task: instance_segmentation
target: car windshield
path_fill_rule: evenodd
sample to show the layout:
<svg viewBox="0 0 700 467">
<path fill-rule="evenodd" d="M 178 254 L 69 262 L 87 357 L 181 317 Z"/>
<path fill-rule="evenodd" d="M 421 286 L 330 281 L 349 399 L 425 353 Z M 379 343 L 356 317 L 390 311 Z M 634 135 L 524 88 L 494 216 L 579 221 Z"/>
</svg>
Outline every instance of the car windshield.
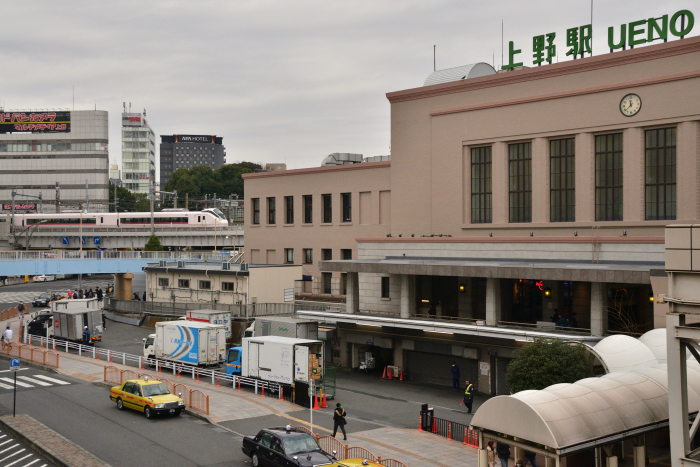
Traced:
<svg viewBox="0 0 700 467">
<path fill-rule="evenodd" d="M 143 388 L 144 397 L 157 396 L 159 395 L 170 394 L 170 393 L 166 386 L 162 383 L 157 383 L 159 384 L 144 385 Z"/>
<path fill-rule="evenodd" d="M 309 435 L 305 435 L 300 437 L 288 438 L 284 440 L 284 450 L 287 455 L 292 455 L 305 452 L 315 451 L 319 451 L 321 450 L 315 439 Z"/>
<path fill-rule="evenodd" d="M 50 298 L 50 295 L 47 293 L 43 293 L 41 294 L 40 294 L 39 298 L 41 299 Z"/>
</svg>

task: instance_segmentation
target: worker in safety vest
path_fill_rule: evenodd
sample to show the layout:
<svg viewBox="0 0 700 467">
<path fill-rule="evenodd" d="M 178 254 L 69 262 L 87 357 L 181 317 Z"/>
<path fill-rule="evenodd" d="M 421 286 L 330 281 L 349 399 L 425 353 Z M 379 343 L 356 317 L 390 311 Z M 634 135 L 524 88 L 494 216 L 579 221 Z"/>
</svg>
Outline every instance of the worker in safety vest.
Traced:
<svg viewBox="0 0 700 467">
<path fill-rule="evenodd" d="M 468 411 L 467 413 L 471 413 L 472 411 L 473 397 L 473 386 L 468 380 L 464 382 L 466 387 L 464 395 L 463 402 L 466 407 Z"/>
</svg>

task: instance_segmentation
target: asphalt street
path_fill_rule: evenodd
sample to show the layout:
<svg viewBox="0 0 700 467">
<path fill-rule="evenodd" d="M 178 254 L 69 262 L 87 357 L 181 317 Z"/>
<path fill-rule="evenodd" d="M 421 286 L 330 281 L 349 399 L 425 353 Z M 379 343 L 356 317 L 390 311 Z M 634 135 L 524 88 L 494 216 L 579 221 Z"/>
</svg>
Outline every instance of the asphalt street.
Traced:
<svg viewBox="0 0 700 467">
<path fill-rule="evenodd" d="M 187 414 L 177 417 L 160 417 L 153 420 L 146 419 L 144 415 L 131 410 L 118 411 L 114 402 L 109 401 L 109 389 L 66 376 L 31 368 L 20 372 L 18 379 L 26 385 L 17 389 L 17 412 L 28 414 L 113 466 L 150 465 L 191 466 L 235 466 L 250 465 L 250 460 L 240 451 L 241 439 L 238 435 Z M 12 390 L 0 387 L 0 412 L 11 413 L 13 400 Z M 0 372 L 9 369 L 9 360 L 0 359 Z M 0 383 L 5 383 L 2 375 L 7 373 L 0 373 Z M 50 380 L 61 381 L 63 385 Z M 48 385 L 38 384 L 45 381 Z"/>
</svg>

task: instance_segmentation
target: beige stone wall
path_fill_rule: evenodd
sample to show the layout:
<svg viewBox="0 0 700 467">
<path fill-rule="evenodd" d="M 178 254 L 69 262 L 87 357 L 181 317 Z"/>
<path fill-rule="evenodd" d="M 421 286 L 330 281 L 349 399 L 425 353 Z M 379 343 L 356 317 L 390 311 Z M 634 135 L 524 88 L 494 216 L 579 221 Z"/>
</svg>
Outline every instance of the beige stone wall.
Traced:
<svg viewBox="0 0 700 467">
<path fill-rule="evenodd" d="M 252 303 L 253 298 L 256 298 L 257 303 L 284 303 L 284 289 L 294 289 L 295 281 L 301 280 L 302 272 L 302 266 L 286 266 L 284 267 L 254 267 L 249 269 L 250 281 L 249 299 Z"/>
<path fill-rule="evenodd" d="M 320 274 L 317 263 L 322 259 L 322 249 L 330 249 L 334 260 L 341 259 L 341 249 L 352 249 L 352 259 L 357 259 L 357 246 L 354 238 L 384 236 L 390 232 L 391 199 L 390 186 L 390 162 L 378 162 L 342 166 L 314 168 L 244 175 L 246 212 L 244 224 L 246 235 L 245 239 L 246 261 L 261 264 L 283 264 L 285 260 L 285 249 L 294 249 L 294 264 L 301 265 L 303 275 L 314 276 L 314 293 L 321 293 Z M 350 222 L 341 222 L 341 193 L 351 193 L 352 218 Z M 322 194 L 332 194 L 332 223 L 322 223 Z M 303 195 L 313 195 L 313 223 L 304 223 Z M 284 196 L 294 196 L 294 224 L 285 224 Z M 277 206 L 276 223 L 272 225 L 267 224 L 267 197 L 275 197 Z M 252 225 L 252 198 L 260 198 L 260 225 Z M 340 273 L 333 273 L 332 289 L 335 296 L 340 293 Z M 304 251 L 307 247 L 313 250 L 313 258 L 311 264 L 304 264 Z"/>
</svg>

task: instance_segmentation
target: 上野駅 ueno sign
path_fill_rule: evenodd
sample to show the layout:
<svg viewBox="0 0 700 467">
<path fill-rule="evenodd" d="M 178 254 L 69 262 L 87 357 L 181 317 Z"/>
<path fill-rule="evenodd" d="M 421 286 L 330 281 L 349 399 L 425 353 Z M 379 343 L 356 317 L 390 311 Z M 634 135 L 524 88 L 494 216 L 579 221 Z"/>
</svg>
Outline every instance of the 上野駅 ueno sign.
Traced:
<svg viewBox="0 0 700 467">
<path fill-rule="evenodd" d="M 616 28 L 612 26 L 608 28 L 608 47 L 612 51 L 643 44 L 657 40 L 666 40 L 670 34 L 677 37 L 683 37 L 690 33 L 694 25 L 694 15 L 688 10 L 681 10 L 670 16 L 666 14 L 659 18 L 644 19 L 623 24 Z M 579 56 L 583 57 L 584 53 L 591 53 L 592 25 L 588 24 L 567 29 L 566 36 L 567 56 L 571 55 L 575 58 Z M 540 65 L 544 62 L 551 63 L 553 58 L 558 54 L 555 42 L 556 32 L 551 32 L 532 37 L 532 47 L 533 65 Z M 515 62 L 518 55 L 522 53 L 522 49 L 516 49 L 514 42 L 510 40 L 508 54 L 508 63 L 503 65 L 500 69 L 507 70 L 523 66 L 523 62 Z"/>
</svg>

